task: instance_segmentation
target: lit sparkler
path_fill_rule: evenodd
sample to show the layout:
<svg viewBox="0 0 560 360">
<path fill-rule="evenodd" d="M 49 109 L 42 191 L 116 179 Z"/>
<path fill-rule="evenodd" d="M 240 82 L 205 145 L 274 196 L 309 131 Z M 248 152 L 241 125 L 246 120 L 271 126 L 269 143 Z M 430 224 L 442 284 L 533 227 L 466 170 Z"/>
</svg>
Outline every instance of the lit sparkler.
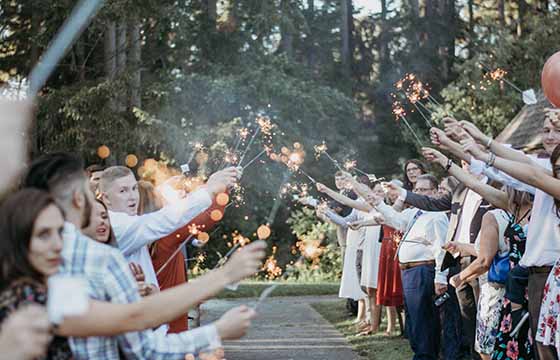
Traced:
<svg viewBox="0 0 560 360">
<path fill-rule="evenodd" d="M 343 171 L 342 167 L 339 164 L 328 152 L 328 148 L 325 142 L 324 141 L 320 144 L 315 146 L 314 145 L 315 155 L 318 160 L 322 156 L 320 155 L 325 155 L 335 166 L 338 170 Z"/>
<path fill-rule="evenodd" d="M 406 112 L 404 108 L 400 102 L 398 101 L 394 101 L 392 107 L 393 105 L 393 109 L 392 111 L 395 116 L 396 120 L 398 121 L 399 119 L 403 121 L 417 142 L 420 147 L 424 147 L 422 142 L 418 137 L 410 125 L 406 118 Z"/>
</svg>

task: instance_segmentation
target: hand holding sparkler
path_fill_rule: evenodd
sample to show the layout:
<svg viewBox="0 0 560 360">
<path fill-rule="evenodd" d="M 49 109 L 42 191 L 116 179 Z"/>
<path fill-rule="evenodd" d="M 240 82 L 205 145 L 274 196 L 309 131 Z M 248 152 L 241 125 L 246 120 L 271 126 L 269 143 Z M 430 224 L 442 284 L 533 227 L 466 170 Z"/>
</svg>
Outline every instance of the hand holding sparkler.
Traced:
<svg viewBox="0 0 560 360">
<path fill-rule="evenodd" d="M 463 152 L 472 155 L 474 158 L 485 161 L 484 160 L 485 157 L 488 153 L 483 150 L 481 145 L 477 144 L 472 138 L 461 140 L 461 144 Z"/>
<path fill-rule="evenodd" d="M 226 190 L 236 184 L 241 177 L 242 173 L 242 169 L 235 167 L 230 167 L 223 170 L 218 171 L 211 175 L 208 180 L 206 185 L 208 189 L 212 196 L 222 193 L 226 192 Z"/>
<path fill-rule="evenodd" d="M 453 147 L 454 142 L 448 137 L 444 131 L 438 128 L 433 128 L 431 129 L 430 130 L 430 135 L 431 143 L 439 148 L 449 151 L 451 147 Z"/>
<path fill-rule="evenodd" d="M 447 165 L 448 159 L 447 157 L 440 152 L 432 148 L 430 148 L 424 147 L 426 148 L 422 148 L 422 154 L 426 160 L 433 163 L 437 163 L 444 167 Z"/>
<path fill-rule="evenodd" d="M 401 196 L 403 192 L 406 192 L 403 188 L 392 182 L 383 182 L 382 185 L 384 190 L 387 194 L 388 197 L 394 201 L 400 196 Z"/>
<path fill-rule="evenodd" d="M 267 246 L 266 241 L 259 240 L 245 246 L 241 249 L 233 253 L 230 259 L 226 262 L 222 268 L 223 273 L 227 278 L 229 283 L 236 283 L 258 272 L 266 255 L 265 250 Z"/>
<path fill-rule="evenodd" d="M 443 119 L 443 121 L 445 134 L 450 138 L 459 141 L 470 136 L 461 126 L 459 121 L 451 117 L 447 117 Z"/>
<path fill-rule="evenodd" d="M 225 313 L 220 319 L 215 322 L 215 327 L 221 340 L 234 340 L 243 337 L 246 333 L 251 324 L 251 320 L 256 317 L 256 311 L 244 305 L 232 309 Z"/>
<path fill-rule="evenodd" d="M 480 130 L 472 123 L 467 121 L 461 121 L 459 124 L 472 138 L 481 144 L 482 144 L 486 145 L 491 143 L 492 138 L 486 135 Z"/>
</svg>

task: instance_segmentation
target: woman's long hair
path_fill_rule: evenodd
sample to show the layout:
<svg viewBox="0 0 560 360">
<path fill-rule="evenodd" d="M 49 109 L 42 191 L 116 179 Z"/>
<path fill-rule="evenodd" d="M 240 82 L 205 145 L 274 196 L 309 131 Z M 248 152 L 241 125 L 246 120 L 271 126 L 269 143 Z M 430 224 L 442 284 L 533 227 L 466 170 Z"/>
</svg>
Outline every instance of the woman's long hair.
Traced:
<svg viewBox="0 0 560 360">
<path fill-rule="evenodd" d="M 161 199 L 157 193 L 153 184 L 147 181 L 139 181 L 138 184 L 139 195 L 140 195 L 139 199 L 138 214 L 141 215 L 153 212 L 160 210 L 163 206 Z"/>
<path fill-rule="evenodd" d="M 109 222 L 109 236 L 107 244 L 113 247 L 118 247 L 115 234 L 114 233 L 113 229 L 110 223 L 110 218 L 108 218 Z M 106 214 L 109 214 L 109 211 L 106 205 L 103 201 L 99 199 L 95 199 L 95 201 L 103 206 L 105 210 Z"/>
<path fill-rule="evenodd" d="M 413 190 L 414 186 L 410 180 L 409 181 L 408 175 L 406 170 L 409 164 L 413 164 L 417 165 L 420 169 L 422 174 L 426 174 L 427 172 L 425 165 L 420 161 L 416 159 L 410 159 L 405 162 L 403 170 L 403 181 L 404 185 L 403 188 L 407 190 Z"/>
<path fill-rule="evenodd" d="M 163 203 L 154 186 L 151 182 L 145 181 L 138 181 L 139 199 L 138 211 L 138 215 L 142 215 L 157 211 L 163 207 Z M 151 256 L 154 256 L 157 250 L 157 242 L 153 242 L 149 247 Z"/>
<path fill-rule="evenodd" d="M 557 145 L 553 151 L 550 159 L 552 167 L 553 175 L 556 179 L 560 179 L 559 169 L 556 168 L 556 163 L 560 157 L 560 145 Z M 554 197 L 554 201 L 556 209 L 556 213 L 559 218 L 560 216 L 560 200 Z"/>
<path fill-rule="evenodd" d="M 35 222 L 40 213 L 49 206 L 54 205 L 63 213 L 54 200 L 47 192 L 32 188 L 28 188 L 19 191 L 7 197 L 0 207 L 0 289 L 4 289 L 16 280 L 23 278 L 29 278 L 40 282 L 44 282 L 44 276 L 32 266 L 29 260 L 30 245 Z"/>
</svg>

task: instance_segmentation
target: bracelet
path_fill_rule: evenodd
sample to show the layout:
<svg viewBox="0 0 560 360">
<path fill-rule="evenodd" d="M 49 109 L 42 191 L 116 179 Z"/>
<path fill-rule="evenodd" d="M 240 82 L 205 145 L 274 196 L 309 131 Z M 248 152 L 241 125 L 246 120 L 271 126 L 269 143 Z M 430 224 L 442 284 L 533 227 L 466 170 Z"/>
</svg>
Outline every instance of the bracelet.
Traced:
<svg viewBox="0 0 560 360">
<path fill-rule="evenodd" d="M 448 172 L 452 166 L 453 164 L 452 160 L 450 159 L 448 159 L 447 164 L 445 168 L 445 171 Z"/>
<path fill-rule="evenodd" d="M 490 153 L 490 156 L 486 164 L 488 168 L 489 167 L 492 167 L 494 164 L 496 159 L 496 155 L 494 153 Z"/>
<path fill-rule="evenodd" d="M 493 142 L 493 138 L 490 138 L 486 145 L 485 146 L 488 150 L 491 146 Z"/>
</svg>

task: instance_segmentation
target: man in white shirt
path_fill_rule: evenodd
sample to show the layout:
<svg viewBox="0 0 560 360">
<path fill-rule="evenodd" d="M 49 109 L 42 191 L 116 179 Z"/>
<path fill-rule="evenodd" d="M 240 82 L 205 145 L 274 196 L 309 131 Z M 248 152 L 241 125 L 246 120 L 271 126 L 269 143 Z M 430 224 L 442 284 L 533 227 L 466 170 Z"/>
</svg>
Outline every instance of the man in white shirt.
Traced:
<svg viewBox="0 0 560 360">
<path fill-rule="evenodd" d="M 187 224 L 198 215 L 207 209 L 212 203 L 212 199 L 218 194 L 226 190 L 224 184 L 231 186 L 238 180 L 241 174 L 238 168 L 231 167 L 218 172 L 210 176 L 206 185 L 192 192 L 185 198 L 164 206 L 161 210 L 143 215 L 138 215 L 139 194 L 137 180 L 129 168 L 121 166 L 114 166 L 106 169 L 101 176 L 99 187 L 102 200 L 108 207 L 111 224 L 119 248 L 123 253 L 128 261 L 140 264 L 144 271 L 147 283 L 159 286 L 147 245 L 161 239 Z"/>
<path fill-rule="evenodd" d="M 416 359 L 437 359 L 439 351 L 438 343 L 439 325 L 438 317 L 433 299 L 434 295 L 441 295 L 447 291 L 447 271 L 441 271 L 444 254 L 442 247 L 444 245 L 449 222 L 444 212 L 428 212 L 413 208 L 406 209 L 400 213 L 384 203 L 382 197 L 371 194 L 367 200 L 383 215 L 386 224 L 404 233 L 398 248 L 397 253 L 400 264 L 404 298 L 407 311 L 407 321 L 409 340 Z M 438 183 L 436 178 L 429 174 L 425 174 L 418 177 L 414 192 L 419 194 L 432 196 L 436 195 Z"/>
</svg>

